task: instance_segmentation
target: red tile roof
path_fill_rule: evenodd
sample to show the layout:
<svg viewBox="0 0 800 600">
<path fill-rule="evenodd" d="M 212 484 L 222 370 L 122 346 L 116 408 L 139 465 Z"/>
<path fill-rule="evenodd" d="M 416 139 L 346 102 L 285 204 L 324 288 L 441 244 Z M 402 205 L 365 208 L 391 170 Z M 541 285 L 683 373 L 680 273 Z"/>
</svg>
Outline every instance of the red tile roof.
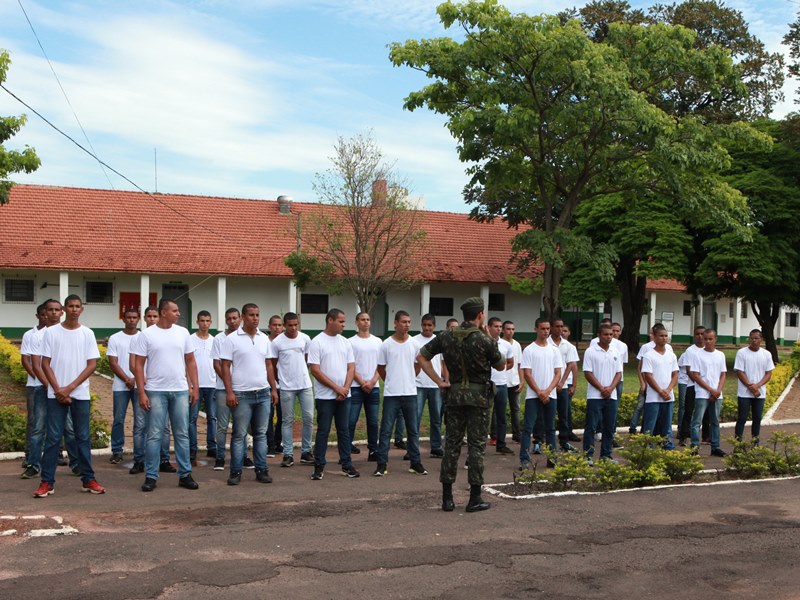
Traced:
<svg viewBox="0 0 800 600">
<path fill-rule="evenodd" d="M 686 293 L 686 288 L 684 284 L 675 280 L 665 279 L 659 279 L 655 280 L 649 280 L 647 283 L 647 289 L 650 291 L 671 291 L 683 293 Z"/>
<path fill-rule="evenodd" d="M 9 204 L 0 207 L 0 268 L 79 271 L 193 274 L 270 277 L 288 277 L 292 274 L 283 262 L 284 257 L 295 249 L 295 218 L 278 213 L 277 201 L 166 194 L 149 195 L 136 192 L 28 185 L 17 185 L 12 188 Z M 480 283 L 504 283 L 506 274 L 513 271 L 509 264 L 511 240 L 516 232 L 501 222 L 486 224 L 470 221 L 465 214 L 425 211 L 422 225 L 427 232 L 428 250 L 423 280 Z M 320 210 L 319 204 L 293 202 L 292 213 L 308 213 Z"/>
</svg>

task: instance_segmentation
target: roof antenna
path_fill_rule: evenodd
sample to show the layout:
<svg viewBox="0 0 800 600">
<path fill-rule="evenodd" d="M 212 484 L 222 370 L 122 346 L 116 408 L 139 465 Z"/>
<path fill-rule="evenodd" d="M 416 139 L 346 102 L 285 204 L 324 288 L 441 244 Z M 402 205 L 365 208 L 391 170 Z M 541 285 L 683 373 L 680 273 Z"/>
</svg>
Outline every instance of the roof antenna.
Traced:
<svg viewBox="0 0 800 600">
<path fill-rule="evenodd" d="M 154 147 L 154 172 L 155 188 L 155 192 L 153 193 L 158 193 L 158 186 L 157 153 L 157 148 Z"/>
</svg>

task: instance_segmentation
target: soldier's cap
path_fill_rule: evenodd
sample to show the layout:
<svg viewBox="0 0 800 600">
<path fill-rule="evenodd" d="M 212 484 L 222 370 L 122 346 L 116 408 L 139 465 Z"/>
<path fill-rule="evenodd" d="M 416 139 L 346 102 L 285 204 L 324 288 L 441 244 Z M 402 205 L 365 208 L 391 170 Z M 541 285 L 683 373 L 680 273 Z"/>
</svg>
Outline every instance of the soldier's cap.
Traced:
<svg viewBox="0 0 800 600">
<path fill-rule="evenodd" d="M 484 300 L 480 297 L 470 297 L 459 307 L 463 311 L 474 309 L 484 310 Z"/>
</svg>

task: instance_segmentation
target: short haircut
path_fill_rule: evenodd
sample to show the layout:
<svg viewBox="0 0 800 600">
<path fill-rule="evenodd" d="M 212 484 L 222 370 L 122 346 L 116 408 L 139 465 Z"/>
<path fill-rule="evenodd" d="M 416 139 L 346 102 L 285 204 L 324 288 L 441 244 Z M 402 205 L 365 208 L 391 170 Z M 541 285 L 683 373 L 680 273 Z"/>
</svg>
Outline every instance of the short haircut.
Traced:
<svg viewBox="0 0 800 600">
<path fill-rule="evenodd" d="M 514 322 L 510 320 L 505 320 L 507 321 L 504 321 L 502 325 L 503 325 L 504 329 L 507 325 L 514 325 Z"/>
<path fill-rule="evenodd" d="M 277 319 L 283 322 L 282 316 L 275 314 L 269 317 L 268 323 L 271 324 L 273 320 Z"/>
<path fill-rule="evenodd" d="M 78 303 L 82 305 L 82 300 L 80 296 L 76 294 L 71 294 L 66 297 L 64 301 L 64 305 L 65 305 L 72 301 L 78 301 Z"/>
<path fill-rule="evenodd" d="M 241 314 L 244 315 L 248 310 L 253 309 L 257 309 L 258 311 L 259 307 L 254 303 L 247 303 L 242 306 Z"/>
<path fill-rule="evenodd" d="M 400 319 L 404 317 L 409 317 L 410 319 L 410 315 L 407 311 L 403 310 L 398 310 L 395 314 L 394 321 L 396 322 L 400 320 Z"/>
<path fill-rule="evenodd" d="M 693 331 L 696 333 L 701 330 L 705 330 L 706 329 L 705 326 L 701 325 L 696 325 L 698 326 L 695 326 Z"/>
<path fill-rule="evenodd" d="M 601 323 L 599 327 L 598 333 L 606 330 L 611 331 L 612 329 L 612 325 L 608 323 Z"/>
<path fill-rule="evenodd" d="M 158 309 L 157 309 L 159 313 L 166 308 L 170 304 L 177 304 L 174 299 L 166 298 L 161 298 L 158 305 Z"/>
<path fill-rule="evenodd" d="M 326 315 L 326 323 L 331 322 L 337 320 L 340 316 L 345 314 L 343 310 L 336 308 L 331 308 Z"/>
<path fill-rule="evenodd" d="M 617 322 L 614 322 L 611 324 L 613 328 L 614 326 L 622 328 L 622 326 L 621 324 Z"/>
<path fill-rule="evenodd" d="M 138 317 L 140 314 L 138 308 L 130 307 L 125 309 L 123 313 L 123 317 L 128 314 L 133 313 L 137 315 Z"/>
<path fill-rule="evenodd" d="M 495 317 L 492 317 L 488 320 L 487 325 L 490 326 L 494 325 L 496 323 L 501 322 L 501 319 L 499 317 L 493 316 Z"/>
<path fill-rule="evenodd" d="M 473 321 L 477 319 L 478 315 L 484 311 L 483 307 L 475 306 L 468 307 L 470 308 L 462 309 L 463 317 L 465 321 Z"/>
<path fill-rule="evenodd" d="M 294 312 L 286 312 L 283 317 L 283 322 L 285 323 L 289 321 L 295 320 L 299 321 L 299 319 L 298 315 Z"/>
<path fill-rule="evenodd" d="M 452 323 L 458 324 L 459 323 L 457 319 L 453 318 L 451 318 L 447 320 L 446 325 L 447 326 L 449 327 Z"/>
<path fill-rule="evenodd" d="M 436 324 L 436 320 L 434 315 L 430 313 L 427 313 L 422 316 L 421 321 L 421 322 L 425 322 L 427 321 L 433 323 L 434 325 Z"/>
<path fill-rule="evenodd" d="M 556 317 L 551 320 L 551 325 L 555 325 L 558 321 L 559 322 L 563 325 L 564 325 L 564 323 L 563 319 L 559 317 Z"/>
<path fill-rule="evenodd" d="M 750 335 L 756 334 L 756 333 L 763 337 L 763 335 L 760 329 L 756 328 L 757 329 L 752 329 L 749 334 Z"/>
<path fill-rule="evenodd" d="M 538 328 L 540 324 L 545 323 L 551 324 L 550 323 L 550 319 L 546 317 L 540 317 L 536 319 L 534 324 L 536 329 L 537 328 Z"/>
<path fill-rule="evenodd" d="M 45 311 L 47 302 L 45 302 L 37 306 L 36 311 L 36 313 L 37 315 Z"/>
<path fill-rule="evenodd" d="M 603 318 L 600 322 L 601 325 L 605 323 L 612 324 L 612 319 L 607 317 L 605 318 Z"/>
<path fill-rule="evenodd" d="M 198 319 L 202 317 L 207 317 L 211 318 L 211 313 L 207 310 L 202 310 L 197 313 L 197 317 L 196 318 Z"/>
<path fill-rule="evenodd" d="M 62 305 L 60 301 L 56 299 L 51 298 L 47 300 L 42 304 L 46 307 L 51 304 L 57 304 L 61 309 Z"/>
<path fill-rule="evenodd" d="M 148 312 L 154 311 L 158 313 L 159 312 L 159 308 L 155 307 L 157 306 L 149 306 L 144 310 L 145 314 Z"/>
<path fill-rule="evenodd" d="M 240 314 L 240 313 L 239 309 L 232 307 L 230 308 L 228 308 L 225 312 L 225 316 L 227 317 L 228 315 L 233 313 Z"/>
<path fill-rule="evenodd" d="M 363 315 L 365 315 L 370 316 L 368 311 L 361 311 L 356 314 L 355 319 L 357 320 Z"/>
<path fill-rule="evenodd" d="M 654 334 L 660 331 L 666 331 L 666 327 L 661 323 L 655 323 L 651 329 L 653 334 Z"/>
<path fill-rule="evenodd" d="M 710 334 L 708 333 L 714 334 L 715 338 L 717 335 L 717 333 L 715 329 L 711 328 L 707 328 L 706 330 L 705 328 L 704 334 Z"/>
</svg>

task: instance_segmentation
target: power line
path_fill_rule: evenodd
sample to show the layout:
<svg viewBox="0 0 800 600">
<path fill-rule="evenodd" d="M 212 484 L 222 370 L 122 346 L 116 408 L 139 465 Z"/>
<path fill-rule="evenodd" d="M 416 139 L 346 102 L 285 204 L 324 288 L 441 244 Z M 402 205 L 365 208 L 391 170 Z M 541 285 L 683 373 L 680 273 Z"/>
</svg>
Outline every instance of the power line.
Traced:
<svg viewBox="0 0 800 600">
<path fill-rule="evenodd" d="M 40 48 L 61 91 L 86 141 L 93 153 L 96 153 L 80 120 L 70 101 L 66 92 L 59 79 L 51 62 L 27 13 L 22 3 L 22 0 L 18 0 L 18 3 Z M 111 188 L 115 189 L 107 173 L 101 163 L 101 168 Z"/>
</svg>

